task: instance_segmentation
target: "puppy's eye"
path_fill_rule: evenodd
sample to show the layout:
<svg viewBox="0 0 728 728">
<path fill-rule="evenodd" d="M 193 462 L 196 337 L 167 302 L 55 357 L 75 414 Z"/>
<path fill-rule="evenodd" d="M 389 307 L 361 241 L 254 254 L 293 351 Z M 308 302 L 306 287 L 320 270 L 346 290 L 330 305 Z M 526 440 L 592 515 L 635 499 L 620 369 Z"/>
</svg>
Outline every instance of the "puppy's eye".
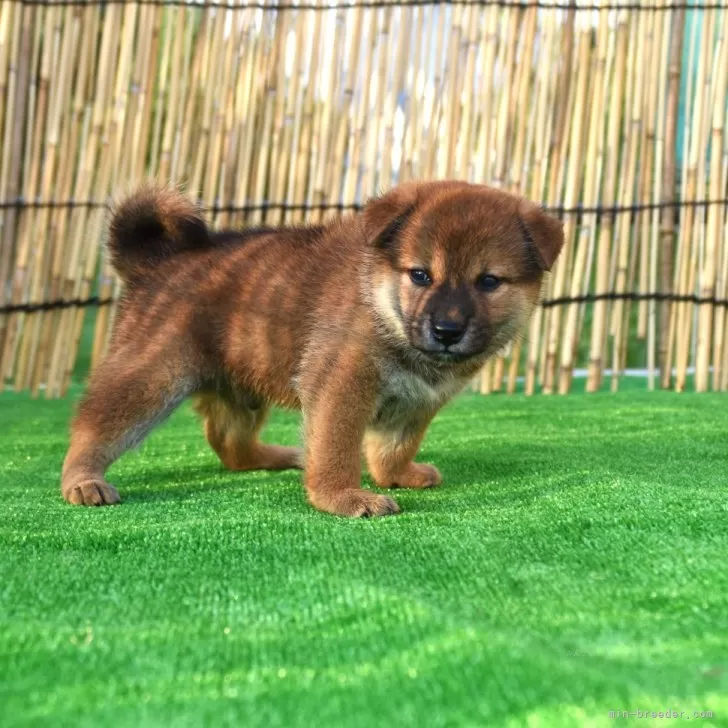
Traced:
<svg viewBox="0 0 728 728">
<path fill-rule="evenodd" d="M 432 283 L 432 279 L 427 271 L 422 269 L 413 269 L 409 271 L 409 273 L 412 282 L 419 286 L 428 286 Z"/>
<path fill-rule="evenodd" d="M 479 277 L 476 282 L 476 287 L 480 290 L 486 292 L 491 292 L 497 289 L 501 284 L 501 280 L 497 277 L 491 274 L 484 274 Z"/>
</svg>

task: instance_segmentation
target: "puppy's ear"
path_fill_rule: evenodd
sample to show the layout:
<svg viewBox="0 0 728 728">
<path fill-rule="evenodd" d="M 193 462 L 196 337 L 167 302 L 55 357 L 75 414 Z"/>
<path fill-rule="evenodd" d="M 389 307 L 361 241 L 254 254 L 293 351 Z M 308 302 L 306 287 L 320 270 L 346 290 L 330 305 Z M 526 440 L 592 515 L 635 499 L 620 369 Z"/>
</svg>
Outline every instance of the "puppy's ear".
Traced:
<svg viewBox="0 0 728 728">
<path fill-rule="evenodd" d="M 397 187 L 381 197 L 370 200 L 363 210 L 364 223 L 368 240 L 374 247 L 384 251 L 391 250 L 396 244 L 398 236 L 407 224 L 415 208 L 417 200 L 417 187 L 411 184 Z"/>
<path fill-rule="evenodd" d="M 564 244 L 563 224 L 558 219 L 546 213 L 537 205 L 529 201 L 523 201 L 520 210 L 520 223 L 527 243 L 531 246 L 540 268 L 545 271 L 550 271 Z"/>
</svg>

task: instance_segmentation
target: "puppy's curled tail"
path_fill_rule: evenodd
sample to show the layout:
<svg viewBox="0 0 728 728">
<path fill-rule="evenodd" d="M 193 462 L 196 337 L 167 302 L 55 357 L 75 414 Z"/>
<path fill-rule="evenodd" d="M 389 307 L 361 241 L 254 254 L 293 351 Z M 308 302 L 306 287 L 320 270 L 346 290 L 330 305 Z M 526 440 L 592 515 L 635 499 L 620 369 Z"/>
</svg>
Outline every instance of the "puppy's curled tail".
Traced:
<svg viewBox="0 0 728 728">
<path fill-rule="evenodd" d="M 126 282 L 140 277 L 166 259 L 184 252 L 209 248 L 212 244 L 207 225 L 192 202 L 173 189 L 147 186 L 140 189 L 119 203 L 113 210 L 108 245 L 113 267 Z"/>
</svg>

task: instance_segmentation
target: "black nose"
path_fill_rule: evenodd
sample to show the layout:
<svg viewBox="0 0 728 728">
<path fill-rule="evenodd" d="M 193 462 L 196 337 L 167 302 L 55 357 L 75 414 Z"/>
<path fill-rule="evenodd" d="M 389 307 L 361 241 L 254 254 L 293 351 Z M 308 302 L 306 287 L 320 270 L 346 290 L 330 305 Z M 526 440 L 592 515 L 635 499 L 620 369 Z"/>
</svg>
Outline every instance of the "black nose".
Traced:
<svg viewBox="0 0 728 728">
<path fill-rule="evenodd" d="M 455 321 L 441 320 L 443 321 L 434 321 L 432 325 L 432 330 L 434 338 L 440 343 L 447 347 L 455 344 L 463 338 L 467 323 Z"/>
</svg>

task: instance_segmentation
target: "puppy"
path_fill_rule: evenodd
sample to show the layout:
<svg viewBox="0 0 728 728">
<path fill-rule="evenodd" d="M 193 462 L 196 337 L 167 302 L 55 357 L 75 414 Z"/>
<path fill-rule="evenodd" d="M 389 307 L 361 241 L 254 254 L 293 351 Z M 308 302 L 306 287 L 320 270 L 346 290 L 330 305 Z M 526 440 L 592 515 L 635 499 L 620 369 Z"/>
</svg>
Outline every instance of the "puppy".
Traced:
<svg viewBox="0 0 728 728">
<path fill-rule="evenodd" d="M 238 470 L 303 468 L 308 501 L 319 510 L 344 516 L 380 516 L 399 512 L 394 499 L 360 488 L 362 448 L 373 481 L 380 487 L 426 488 L 442 482 L 435 466 L 413 462 L 422 439 L 435 413 L 467 384 L 488 358 L 513 339 L 525 325 L 537 301 L 542 277 L 555 261 L 563 244 L 562 225 L 533 203 L 487 186 L 452 181 L 405 184 L 368 203 L 361 213 L 319 226 L 211 232 L 194 206 L 175 191 L 145 187 L 117 207 L 111 223 L 109 247 L 114 266 L 126 284 L 107 357 L 94 372 L 74 422 L 62 476 L 62 495 L 72 504 L 99 505 L 119 503 L 119 494 L 103 477 L 108 466 L 143 438 L 190 395 L 203 421 L 206 438 L 227 469 Z M 272 405 L 303 411 L 305 450 L 261 443 L 258 436 Z"/>
</svg>

